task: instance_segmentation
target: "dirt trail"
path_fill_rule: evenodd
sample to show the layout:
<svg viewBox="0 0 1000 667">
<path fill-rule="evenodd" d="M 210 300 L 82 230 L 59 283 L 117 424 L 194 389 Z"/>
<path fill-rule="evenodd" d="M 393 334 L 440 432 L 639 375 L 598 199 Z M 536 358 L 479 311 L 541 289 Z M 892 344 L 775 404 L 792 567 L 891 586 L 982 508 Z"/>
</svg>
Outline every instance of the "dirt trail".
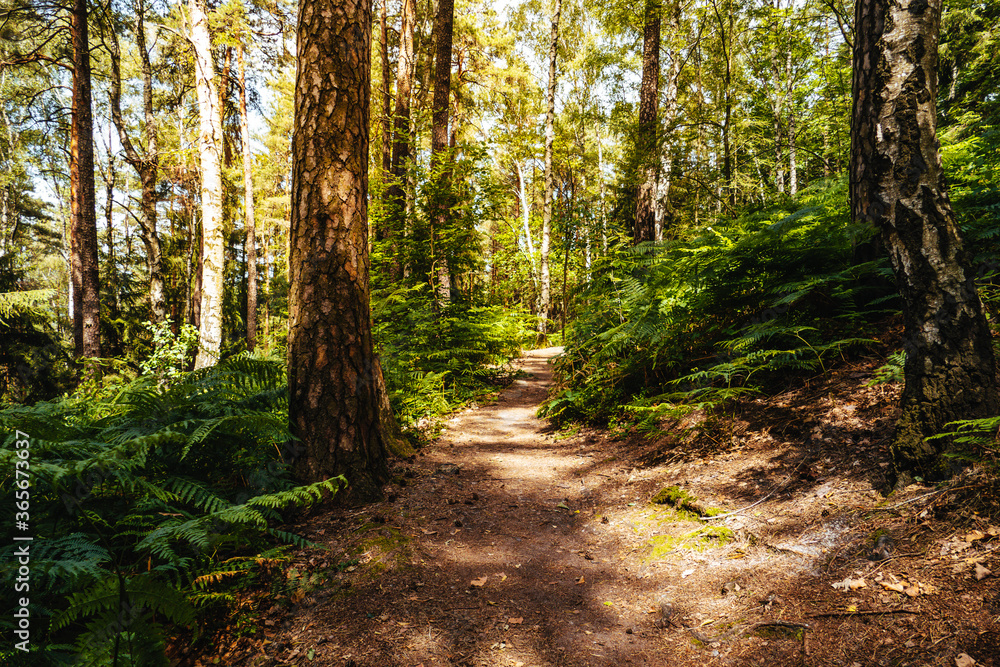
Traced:
<svg viewBox="0 0 1000 667">
<path fill-rule="evenodd" d="M 908 583 L 945 586 L 939 571 L 906 563 L 902 548 L 885 564 L 868 561 L 874 527 L 889 527 L 898 542 L 918 533 L 885 515 L 859 517 L 881 500 L 873 487 L 883 461 L 866 449 L 884 424 L 872 426 L 885 408 L 885 392 L 853 393 L 852 404 L 828 395 L 778 397 L 727 423 L 728 440 L 713 448 L 651 446 L 648 441 L 619 441 L 598 430 L 562 437 L 534 414 L 551 384 L 551 349 L 528 352 L 520 362 L 526 373 L 491 403 L 452 417 L 439 440 L 396 469 L 388 501 L 354 511 L 335 510 L 310 519 L 304 534 L 325 547 L 303 552 L 295 571 L 299 587 L 290 595 L 291 611 L 278 604 L 267 611 L 266 641 L 239 663 L 259 667 L 284 664 L 429 667 L 436 665 L 527 667 L 642 665 L 952 664 L 956 652 L 974 650 L 977 628 L 987 624 L 996 584 L 968 586 L 968 571 L 952 577 L 976 603 L 981 614 L 945 631 L 940 599 L 923 590 L 911 598 L 878 585 L 873 577 L 910 577 Z M 704 522 L 688 511 L 649 502 L 658 490 L 676 484 L 698 497 L 697 505 L 730 511 L 761 503 L 724 519 Z M 833 589 L 832 582 L 866 576 L 865 589 Z M 236 664 L 245 645 L 236 645 L 222 664 Z M 925 551 L 914 536 L 910 551 Z"/>
</svg>

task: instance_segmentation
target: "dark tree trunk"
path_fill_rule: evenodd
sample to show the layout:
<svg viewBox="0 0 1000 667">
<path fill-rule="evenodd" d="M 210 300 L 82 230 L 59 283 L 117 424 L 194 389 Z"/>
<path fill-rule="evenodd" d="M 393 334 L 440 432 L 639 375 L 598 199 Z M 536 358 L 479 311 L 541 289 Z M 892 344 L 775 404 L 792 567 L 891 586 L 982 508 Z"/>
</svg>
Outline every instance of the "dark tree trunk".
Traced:
<svg viewBox="0 0 1000 667">
<path fill-rule="evenodd" d="M 380 146 L 381 150 L 382 176 L 383 180 L 387 179 L 390 171 L 391 163 L 391 110 L 392 106 L 391 79 L 388 45 L 387 6 L 388 0 L 382 0 L 380 18 L 380 61 L 382 72 L 382 109 Z"/>
<path fill-rule="evenodd" d="M 403 0 L 401 21 L 399 54 L 397 68 L 395 105 L 393 117 L 394 134 L 392 146 L 390 185 L 387 194 L 389 206 L 388 234 L 396 236 L 404 234 L 406 203 L 406 182 L 407 165 L 410 159 L 410 115 L 411 93 L 415 68 L 414 61 L 415 0 Z M 391 277 L 394 282 L 402 277 L 402 264 L 397 244 L 393 249 L 393 258 L 391 264 Z"/>
<path fill-rule="evenodd" d="M 433 268 L 438 304 L 443 307 L 450 304 L 451 278 L 441 233 L 448 223 L 449 203 L 447 193 L 449 189 L 449 174 L 442 162 L 446 157 L 449 146 L 448 127 L 452 56 L 454 0 L 440 0 L 434 29 L 436 49 L 434 90 L 432 105 L 432 169 L 440 179 L 438 186 L 431 233 Z"/>
<path fill-rule="evenodd" d="M 542 344 L 548 331 L 548 322 L 551 303 L 551 280 L 549 259 L 554 189 L 553 156 L 555 132 L 554 128 L 555 116 L 555 95 L 557 87 L 557 65 L 559 26 L 562 5 L 561 0 L 556 0 L 551 27 L 549 62 L 549 71 L 545 128 L 543 216 L 540 250 L 540 289 L 538 323 L 538 343 Z"/>
<path fill-rule="evenodd" d="M 300 5 L 297 35 L 299 58 L 296 86 L 289 260 L 291 275 L 288 340 L 291 429 L 301 441 L 304 454 L 293 463 L 298 474 L 306 480 L 318 480 L 342 473 L 348 478 L 353 498 L 375 498 L 387 476 L 387 449 L 394 435 L 380 365 L 374 352 L 370 321 L 368 234 L 367 215 L 372 22 L 371 3 L 366 0 L 303 0 Z"/>
<path fill-rule="evenodd" d="M 101 357 L 99 314 L 100 310 L 97 230 L 93 143 L 93 120 L 91 102 L 91 69 L 89 53 L 88 18 L 87 0 L 74 0 L 71 19 L 73 62 L 72 91 L 70 180 L 71 184 L 71 259 L 74 305 L 74 331 L 75 353 L 77 357 Z"/>
<path fill-rule="evenodd" d="M 656 190 L 659 161 L 657 147 L 657 122 L 659 95 L 661 20 L 661 0 L 646 0 L 644 26 L 642 78 L 640 89 L 639 120 L 637 135 L 637 148 L 640 158 L 641 181 L 638 190 L 633 238 L 635 244 L 655 240 L 655 210 L 654 197 Z"/>
<path fill-rule="evenodd" d="M 900 484 L 916 473 L 934 479 L 953 472 L 941 454 L 952 446 L 947 441 L 924 439 L 944 430 L 949 421 L 996 415 L 1000 411 L 991 336 L 947 193 L 936 137 L 936 70 L 941 2 L 903 4 L 886 0 L 858 0 L 855 16 L 853 106 L 850 178 L 852 217 L 878 226 L 890 257 L 904 306 L 906 364 L 905 385 L 901 399 L 902 412 L 891 447 Z"/>
</svg>

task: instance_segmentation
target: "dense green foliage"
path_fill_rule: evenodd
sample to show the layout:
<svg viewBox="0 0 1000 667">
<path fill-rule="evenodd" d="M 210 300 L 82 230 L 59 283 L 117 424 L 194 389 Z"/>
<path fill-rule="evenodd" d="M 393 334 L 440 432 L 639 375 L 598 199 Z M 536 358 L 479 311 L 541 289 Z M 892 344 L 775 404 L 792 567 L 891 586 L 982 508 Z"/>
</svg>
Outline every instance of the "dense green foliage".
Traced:
<svg viewBox="0 0 1000 667">
<path fill-rule="evenodd" d="M 11 499 L 21 479 L 29 479 L 31 568 L 30 584 L 32 651 L 43 653 L 33 665 L 74 658 L 88 664 L 164 665 L 165 630 L 172 625 L 195 627 L 197 607 L 226 603 L 226 588 L 239 574 L 252 575 L 262 561 L 279 556 L 282 544 L 303 545 L 305 540 L 276 528 L 289 509 L 309 505 L 339 490 L 342 479 L 295 487 L 288 466 L 297 451 L 287 428 L 287 384 L 282 363 L 242 356 L 165 384 L 155 375 L 142 376 L 130 382 L 89 385 L 71 397 L 0 412 L 0 426 L 6 434 L 0 456 L 0 494 Z M 14 524 L 7 523 L 0 576 L 6 591 L 14 591 L 18 570 Z M 4 597 L 4 633 L 13 636 L 15 598 Z M 18 460 L 27 461 L 27 477 L 14 472 Z M 223 572 L 231 575 L 221 587 L 214 584 Z"/>
<path fill-rule="evenodd" d="M 822 371 L 828 359 L 864 342 L 865 325 L 886 309 L 894 289 L 881 262 L 856 262 L 854 249 L 871 234 L 849 224 L 843 181 L 818 182 L 793 200 L 693 231 L 683 239 L 659 246 L 631 248 L 624 244 L 595 268 L 595 280 L 584 297 L 588 304 L 569 330 L 567 350 L 559 368 L 570 387 L 548 405 L 551 416 L 606 421 L 623 403 L 636 412 L 659 404 L 664 410 L 679 402 L 706 402 L 736 396 L 789 371 Z"/>
</svg>

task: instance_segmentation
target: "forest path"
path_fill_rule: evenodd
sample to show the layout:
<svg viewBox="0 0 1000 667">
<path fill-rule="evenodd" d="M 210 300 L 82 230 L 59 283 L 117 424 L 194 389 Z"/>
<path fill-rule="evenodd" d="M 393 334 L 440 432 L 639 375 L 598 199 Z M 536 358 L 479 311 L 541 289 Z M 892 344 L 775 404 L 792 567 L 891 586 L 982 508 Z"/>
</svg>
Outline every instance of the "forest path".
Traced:
<svg viewBox="0 0 1000 667">
<path fill-rule="evenodd" d="M 286 597 L 264 601 L 264 644 L 241 640 L 219 651 L 221 663 L 269 667 L 281 665 L 343 665 L 347 667 L 566 667 L 748 665 L 902 664 L 949 665 L 960 650 L 970 650 L 989 614 L 991 594 L 985 587 L 974 598 L 984 602 L 973 611 L 959 611 L 968 598 L 955 591 L 966 578 L 949 559 L 939 566 L 919 558 L 918 550 L 944 554 L 956 537 L 950 525 L 912 522 L 870 510 L 882 500 L 871 485 L 885 465 L 882 449 L 871 442 L 885 441 L 885 408 L 895 396 L 884 388 L 859 388 L 849 369 L 828 383 L 749 401 L 714 427 L 671 426 L 654 441 L 638 435 L 623 439 L 596 428 L 561 434 L 535 413 L 552 385 L 552 349 L 527 351 L 517 363 L 526 372 L 492 402 L 453 415 L 440 437 L 409 460 L 395 464 L 387 501 L 355 509 L 334 508 L 315 515 L 292 528 L 322 546 L 298 552 Z M 674 484 L 697 496 L 700 506 L 734 510 L 754 506 L 718 521 L 700 521 L 693 513 L 650 502 L 660 489 Z M 868 561 L 874 529 L 927 544 L 884 564 Z M 908 597 L 877 585 L 883 575 L 952 591 L 950 609 L 935 609 L 945 595 Z M 942 640 L 937 624 L 945 611 L 951 619 L 963 614 L 962 629 Z M 864 589 L 835 589 L 830 585 L 846 578 L 867 577 Z M 923 503 L 907 503 L 905 509 L 920 512 Z"/>
</svg>

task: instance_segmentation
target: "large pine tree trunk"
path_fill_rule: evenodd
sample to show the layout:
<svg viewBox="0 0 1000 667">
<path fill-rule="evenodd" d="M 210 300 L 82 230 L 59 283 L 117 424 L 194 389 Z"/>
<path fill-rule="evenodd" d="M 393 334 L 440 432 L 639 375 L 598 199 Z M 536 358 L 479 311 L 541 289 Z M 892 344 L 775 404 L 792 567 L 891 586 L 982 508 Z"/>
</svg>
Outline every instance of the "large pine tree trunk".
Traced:
<svg viewBox="0 0 1000 667">
<path fill-rule="evenodd" d="M 221 166 L 221 149 L 223 142 L 221 114 L 221 102 L 213 58 L 209 27 L 202 0 L 188 0 L 190 19 L 190 39 L 194 48 L 196 77 L 196 89 L 200 116 L 199 149 L 201 172 L 202 226 L 202 261 L 199 349 L 194 368 L 206 367 L 217 363 L 222 339 L 223 280 L 225 252 L 223 233 L 223 193 Z"/>
<path fill-rule="evenodd" d="M 416 4 L 415 0 L 403 0 L 400 33 L 400 41 L 396 80 L 396 93 L 393 120 L 394 129 L 392 146 L 390 183 L 387 195 L 389 202 L 388 234 L 396 236 L 404 234 L 406 210 L 406 186 L 407 166 L 410 159 L 410 111 L 412 86 L 415 68 L 414 49 L 415 10 Z M 403 267 L 398 244 L 393 249 L 393 257 L 391 265 L 391 278 L 396 281 L 402 277 Z"/>
<path fill-rule="evenodd" d="M 294 466 L 302 479 L 317 480 L 343 473 L 348 479 L 353 497 L 376 498 L 381 483 L 387 479 L 387 404 L 379 361 L 374 353 L 370 319 L 367 203 L 370 99 L 371 3 L 367 0 L 343 0 L 334 5 L 323 0 L 301 0 L 297 36 L 299 59 L 295 98 L 290 245 L 291 284 L 289 314 L 290 424 L 305 450 Z"/>
<path fill-rule="evenodd" d="M 126 160 L 139 176 L 141 187 L 140 211 L 141 215 L 138 220 L 146 253 L 146 264 L 149 286 L 151 316 L 152 322 L 162 322 L 167 318 L 162 263 L 162 252 L 157 230 L 157 189 L 159 175 L 158 132 L 157 120 L 153 112 L 152 69 L 146 44 L 144 20 L 145 2 L 140 0 L 138 4 L 135 29 L 136 45 L 140 59 L 143 90 L 143 106 L 145 147 L 141 152 L 131 141 L 121 111 L 121 88 L 120 57 L 116 40 L 111 58 L 112 73 L 110 90 L 111 114 Z"/>
<path fill-rule="evenodd" d="M 658 172 L 657 139 L 657 121 L 659 97 L 661 18 L 661 4 L 659 0 L 646 0 L 645 9 L 643 45 L 642 78 L 640 87 L 639 122 L 637 133 L 637 150 L 640 156 L 641 181 L 638 190 L 633 238 L 635 244 L 655 240 L 655 210 L 654 197 L 656 190 Z"/>
<path fill-rule="evenodd" d="M 245 226 L 246 236 L 247 292 L 246 339 L 247 350 L 253 351 L 257 341 L 257 301 L 258 297 L 257 280 L 257 252 L 255 214 L 252 174 L 252 158 L 246 97 L 246 84 L 244 50 L 240 43 L 237 47 L 237 54 L 239 85 L 239 113 L 242 148 Z"/>
<path fill-rule="evenodd" d="M 942 430 L 949 421 L 996 415 L 1000 410 L 991 337 L 947 193 L 936 136 L 936 71 L 941 0 L 922 1 L 858 0 L 855 15 L 853 106 L 850 178 L 852 217 L 877 225 L 888 250 L 904 306 L 906 364 L 901 416 L 891 445 L 900 484 L 915 473 L 934 478 L 951 472 L 941 453 L 951 446 L 943 440 L 924 440 Z"/>
<path fill-rule="evenodd" d="M 548 321 L 551 298 L 551 281 L 549 259 L 554 182 L 552 165 L 554 140 L 555 96 L 557 85 L 557 60 L 560 16 L 562 4 L 561 0 L 555 0 L 551 29 L 545 134 L 544 159 L 544 175 L 545 187 L 543 203 L 543 220 L 540 250 L 540 292 L 538 322 L 538 336 L 540 342 L 548 330 Z"/>
<path fill-rule="evenodd" d="M 89 48 L 87 0 L 74 0 L 71 18 L 73 71 L 72 86 L 70 184 L 71 188 L 71 268 L 74 304 L 73 308 L 75 353 L 77 357 L 100 357 L 100 313 L 96 203 L 94 174 L 93 123 L 91 100 L 91 69 Z"/>
<path fill-rule="evenodd" d="M 450 201 L 448 196 L 450 175 L 444 164 L 449 146 L 448 126 L 452 57 L 454 0 L 440 0 L 434 29 L 436 49 L 434 91 L 432 105 L 432 169 L 440 179 L 437 189 L 437 200 L 434 204 L 434 219 L 432 231 L 433 265 L 436 276 L 436 293 L 439 307 L 445 307 L 450 303 L 451 281 L 446 251 L 441 233 L 447 227 Z"/>
</svg>

